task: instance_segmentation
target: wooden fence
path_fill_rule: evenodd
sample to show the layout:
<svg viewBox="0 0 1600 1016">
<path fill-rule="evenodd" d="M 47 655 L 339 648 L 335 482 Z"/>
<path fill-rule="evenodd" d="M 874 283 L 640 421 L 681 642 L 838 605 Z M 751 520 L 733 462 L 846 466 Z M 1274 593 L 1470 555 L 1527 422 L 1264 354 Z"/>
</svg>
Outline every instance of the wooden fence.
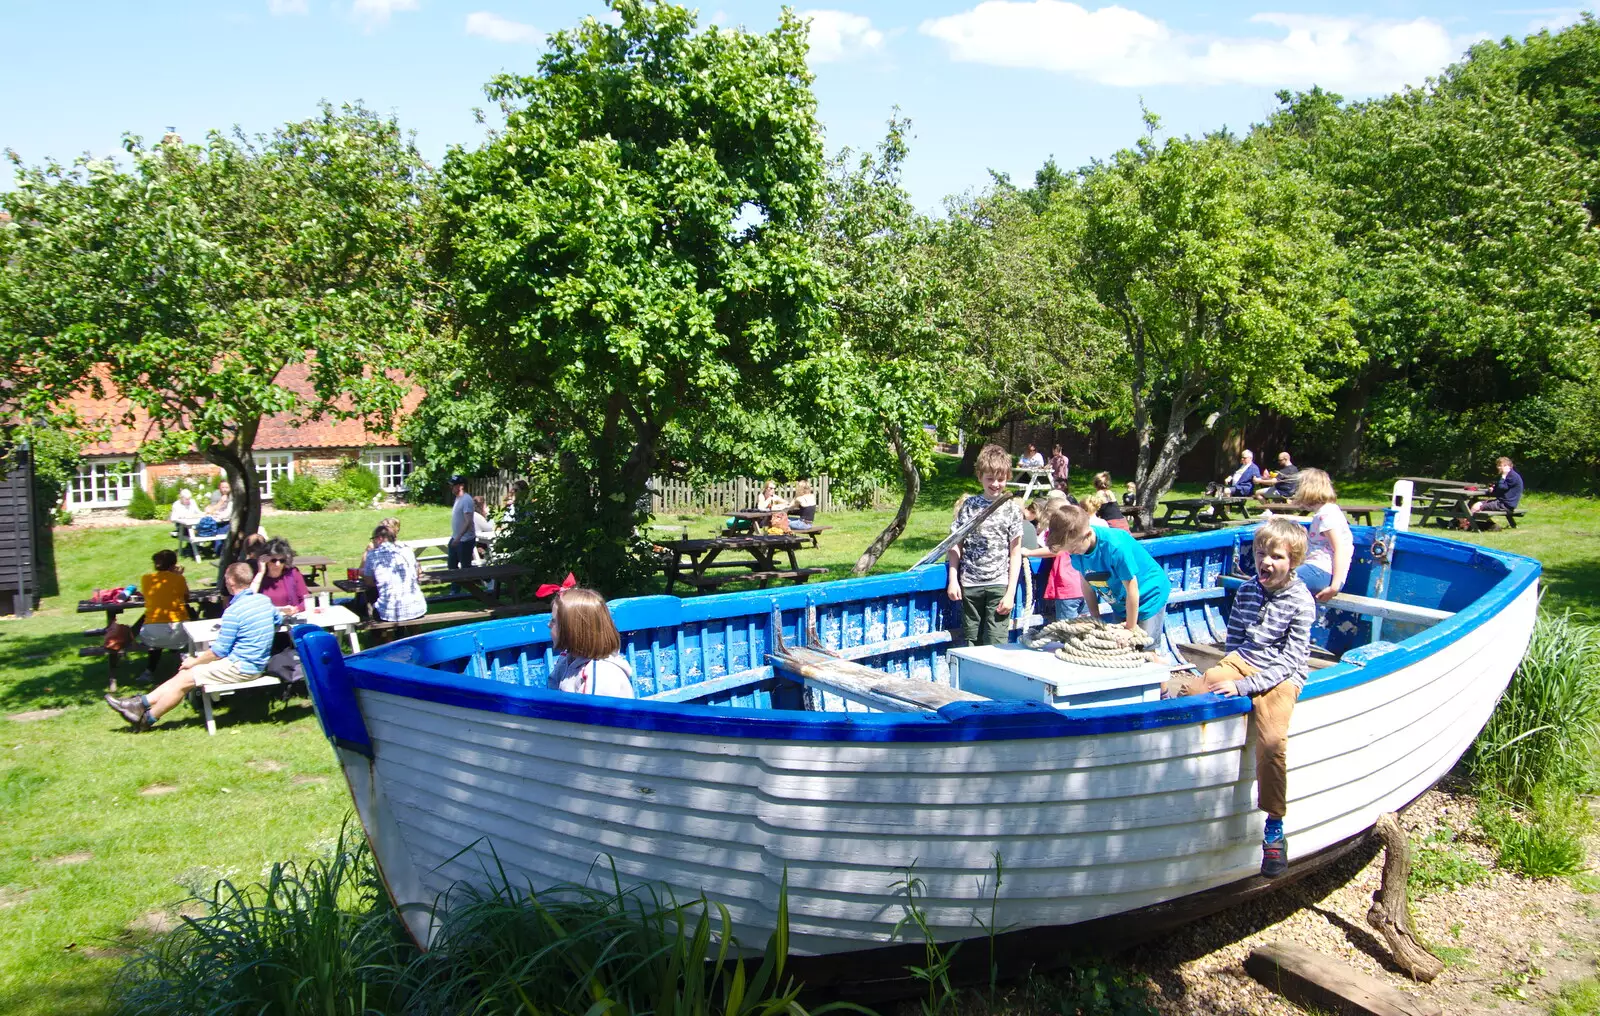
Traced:
<svg viewBox="0 0 1600 1016">
<path fill-rule="evenodd" d="M 654 477 L 649 480 L 653 515 L 723 513 L 754 507 L 764 484 L 762 480 L 742 477 L 720 482 L 696 486 L 683 480 Z M 489 509 L 497 509 L 516 479 L 510 471 L 502 471 L 497 476 L 470 478 L 467 484 L 468 493 L 483 497 Z M 833 499 L 830 477 L 823 475 L 811 479 L 819 513 L 846 510 L 849 506 Z M 874 484 L 870 489 L 873 508 L 892 506 L 899 497 L 896 493 Z M 794 483 L 776 485 L 778 493 L 790 501 L 794 495 Z"/>
</svg>

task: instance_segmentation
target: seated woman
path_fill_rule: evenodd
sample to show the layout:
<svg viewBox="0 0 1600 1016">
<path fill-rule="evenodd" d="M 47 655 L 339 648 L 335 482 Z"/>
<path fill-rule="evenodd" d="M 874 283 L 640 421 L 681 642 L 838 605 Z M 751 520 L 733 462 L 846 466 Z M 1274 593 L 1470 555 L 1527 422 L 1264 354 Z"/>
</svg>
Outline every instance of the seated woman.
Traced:
<svg viewBox="0 0 1600 1016">
<path fill-rule="evenodd" d="M 789 509 L 792 516 L 791 523 L 791 529 L 802 531 L 813 527 L 816 507 L 816 498 L 809 481 L 799 480 L 796 485 L 794 502 Z"/>
<path fill-rule="evenodd" d="M 594 590 L 574 587 L 559 592 L 553 602 L 549 625 L 553 647 L 560 653 L 548 678 L 548 687 L 566 692 L 636 699 L 631 665 L 620 652 L 620 638 L 604 598 Z"/>
<path fill-rule="evenodd" d="M 1336 493 L 1327 472 L 1316 468 L 1300 469 L 1294 504 L 1313 511 L 1309 531 L 1309 548 L 1304 561 L 1296 571 L 1319 602 L 1326 602 L 1341 591 L 1346 580 L 1353 555 L 1353 535 L 1344 514 L 1336 503 Z"/>
<path fill-rule="evenodd" d="M 788 508 L 788 502 L 776 492 L 775 481 L 769 480 L 764 484 L 762 492 L 757 498 L 756 507 L 758 511 L 782 511 Z"/>
<path fill-rule="evenodd" d="M 293 566 L 295 555 L 290 543 L 282 538 L 275 538 L 267 542 L 259 558 L 259 569 L 256 573 L 255 585 L 258 592 L 266 596 L 280 614 L 288 616 L 300 613 L 306 608 L 308 589 L 302 573 Z"/>
<path fill-rule="evenodd" d="M 190 619 L 187 603 L 188 588 L 174 550 L 162 549 L 152 556 L 153 571 L 142 576 L 139 585 L 145 604 L 143 622 L 139 627 L 138 639 L 149 651 L 145 668 L 138 678 L 141 683 L 152 683 L 155 679 L 155 672 L 164 650 L 174 650 L 180 653 L 189 645 L 181 623 Z"/>
<path fill-rule="evenodd" d="M 416 560 L 409 550 L 395 544 L 393 531 L 381 524 L 373 532 L 373 545 L 366 554 L 361 572 L 363 585 L 374 592 L 372 610 L 378 621 L 401 622 L 415 620 L 427 614 L 427 603 L 420 586 Z"/>
<path fill-rule="evenodd" d="M 1111 489 L 1111 478 L 1108 472 L 1102 471 L 1094 475 L 1093 481 L 1095 489 L 1093 494 L 1083 502 L 1084 509 L 1104 520 L 1109 527 L 1129 531 L 1130 527 L 1118 501 Z"/>
</svg>

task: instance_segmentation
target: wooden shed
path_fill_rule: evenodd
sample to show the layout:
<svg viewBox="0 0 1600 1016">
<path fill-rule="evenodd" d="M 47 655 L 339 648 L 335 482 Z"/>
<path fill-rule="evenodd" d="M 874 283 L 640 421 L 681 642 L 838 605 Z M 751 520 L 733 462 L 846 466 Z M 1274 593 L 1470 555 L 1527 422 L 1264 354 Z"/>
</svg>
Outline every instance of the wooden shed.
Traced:
<svg viewBox="0 0 1600 1016">
<path fill-rule="evenodd" d="M 32 459 L 26 451 L 17 451 L 14 455 L 0 456 L 0 469 L 8 461 L 13 464 L 0 478 L 0 614 L 30 615 L 39 590 L 37 573 L 38 555 L 32 498 Z"/>
</svg>

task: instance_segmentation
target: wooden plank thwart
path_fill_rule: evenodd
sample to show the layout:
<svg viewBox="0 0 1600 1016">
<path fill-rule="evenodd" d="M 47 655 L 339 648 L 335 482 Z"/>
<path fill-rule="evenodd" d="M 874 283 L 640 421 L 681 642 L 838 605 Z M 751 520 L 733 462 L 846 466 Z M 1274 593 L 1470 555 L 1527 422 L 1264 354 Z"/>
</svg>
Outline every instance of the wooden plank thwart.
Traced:
<svg viewBox="0 0 1600 1016">
<path fill-rule="evenodd" d="M 775 666 L 800 676 L 806 685 L 834 693 L 851 701 L 890 712 L 935 711 L 943 706 L 958 702 L 987 701 L 983 697 L 931 681 L 894 676 L 814 650 L 801 647 L 790 647 L 787 652 L 768 656 Z"/>
<path fill-rule="evenodd" d="M 1316 1011 L 1371 1016 L 1442 1016 L 1443 1009 L 1433 1001 L 1412 996 L 1301 945 L 1284 942 L 1273 942 L 1253 950 L 1244 962 L 1245 970 L 1267 987 L 1296 1003 Z"/>
</svg>

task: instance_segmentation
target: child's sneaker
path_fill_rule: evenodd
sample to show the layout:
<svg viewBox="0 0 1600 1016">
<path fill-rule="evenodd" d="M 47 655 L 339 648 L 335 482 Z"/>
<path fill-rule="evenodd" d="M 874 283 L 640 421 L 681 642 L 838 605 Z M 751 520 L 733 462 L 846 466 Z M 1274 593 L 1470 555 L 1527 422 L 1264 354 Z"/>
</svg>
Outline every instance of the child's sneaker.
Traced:
<svg viewBox="0 0 1600 1016">
<path fill-rule="evenodd" d="M 1273 879 L 1283 876 L 1287 870 L 1287 838 L 1281 835 L 1276 838 L 1264 840 L 1262 846 L 1262 860 L 1260 873 L 1264 878 Z"/>
</svg>

